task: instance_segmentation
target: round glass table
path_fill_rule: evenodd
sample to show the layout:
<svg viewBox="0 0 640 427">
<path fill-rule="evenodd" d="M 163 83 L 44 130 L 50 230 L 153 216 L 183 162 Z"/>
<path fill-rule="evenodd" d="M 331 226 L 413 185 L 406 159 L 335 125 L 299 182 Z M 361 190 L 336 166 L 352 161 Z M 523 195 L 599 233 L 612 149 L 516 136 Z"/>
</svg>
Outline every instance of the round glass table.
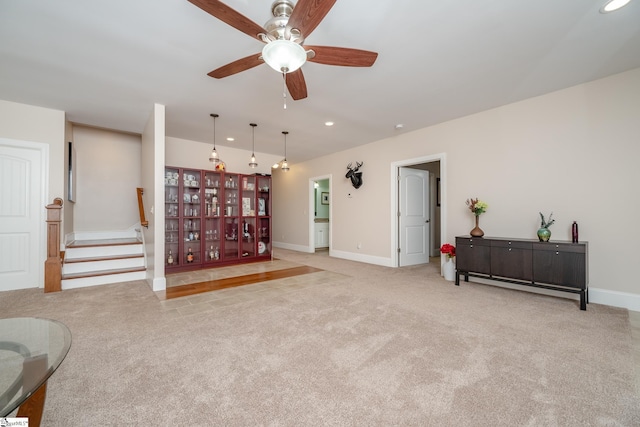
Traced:
<svg viewBox="0 0 640 427">
<path fill-rule="evenodd" d="M 29 416 L 29 425 L 39 426 L 46 395 L 46 382 L 64 360 L 71 346 L 71 334 L 68 328 L 60 322 L 54 320 L 39 318 L 8 318 L 0 320 L 0 417 L 7 416 L 18 408 L 18 417 Z"/>
</svg>

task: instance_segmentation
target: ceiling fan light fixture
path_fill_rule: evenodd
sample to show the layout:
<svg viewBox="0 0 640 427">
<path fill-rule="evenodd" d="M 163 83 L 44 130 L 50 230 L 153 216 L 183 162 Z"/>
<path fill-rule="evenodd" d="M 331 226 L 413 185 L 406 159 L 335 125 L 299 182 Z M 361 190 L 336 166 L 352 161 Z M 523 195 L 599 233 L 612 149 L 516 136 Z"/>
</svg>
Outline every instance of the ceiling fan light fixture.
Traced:
<svg viewBox="0 0 640 427">
<path fill-rule="evenodd" d="M 262 54 L 263 60 L 273 69 L 282 73 L 290 73 L 295 71 L 301 67 L 306 61 L 307 55 L 304 49 L 301 45 L 289 40 L 281 39 L 269 42 L 263 47 Z"/>
</svg>

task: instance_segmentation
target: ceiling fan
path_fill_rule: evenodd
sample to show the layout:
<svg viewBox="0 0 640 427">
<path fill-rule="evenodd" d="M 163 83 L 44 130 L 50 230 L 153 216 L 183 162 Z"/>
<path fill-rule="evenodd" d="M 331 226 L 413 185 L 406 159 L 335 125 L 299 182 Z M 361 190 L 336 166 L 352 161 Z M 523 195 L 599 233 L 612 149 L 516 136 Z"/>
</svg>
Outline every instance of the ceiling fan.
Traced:
<svg viewBox="0 0 640 427">
<path fill-rule="evenodd" d="M 379 54 L 375 52 L 339 47 L 302 45 L 304 41 L 325 17 L 337 0 L 298 0 L 297 4 L 290 0 L 275 0 L 271 7 L 273 17 L 262 27 L 220 1 L 216 0 L 187 0 L 203 10 L 240 31 L 264 43 L 264 48 L 260 54 L 254 54 L 227 64 L 208 73 L 209 76 L 220 79 L 253 68 L 265 62 L 277 71 L 283 73 L 289 93 L 294 100 L 299 100 L 307 97 L 307 88 L 303 73 L 300 67 L 307 61 L 328 65 L 360 67 L 371 67 Z"/>
</svg>

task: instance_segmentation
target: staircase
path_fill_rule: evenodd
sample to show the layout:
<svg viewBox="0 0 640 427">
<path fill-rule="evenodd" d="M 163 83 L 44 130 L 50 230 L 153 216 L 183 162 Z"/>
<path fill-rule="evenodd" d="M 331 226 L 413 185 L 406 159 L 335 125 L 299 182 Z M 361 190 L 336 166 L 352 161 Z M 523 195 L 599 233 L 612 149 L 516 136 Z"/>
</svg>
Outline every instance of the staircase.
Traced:
<svg viewBox="0 0 640 427">
<path fill-rule="evenodd" d="M 62 271 L 62 290 L 136 280 L 144 280 L 146 276 L 144 246 L 137 230 L 135 233 L 121 234 L 114 233 L 110 234 L 75 236 L 75 240 L 67 244 L 64 256 Z"/>
</svg>

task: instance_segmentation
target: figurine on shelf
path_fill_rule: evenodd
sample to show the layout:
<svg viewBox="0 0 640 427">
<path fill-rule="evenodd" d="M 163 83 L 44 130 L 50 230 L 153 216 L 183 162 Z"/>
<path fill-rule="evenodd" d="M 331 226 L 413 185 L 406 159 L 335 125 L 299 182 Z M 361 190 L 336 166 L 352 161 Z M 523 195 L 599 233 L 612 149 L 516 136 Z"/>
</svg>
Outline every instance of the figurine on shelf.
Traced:
<svg viewBox="0 0 640 427">
<path fill-rule="evenodd" d="M 194 261 L 194 255 L 190 246 L 188 249 L 188 252 L 186 257 L 187 263 L 193 263 Z"/>
</svg>

